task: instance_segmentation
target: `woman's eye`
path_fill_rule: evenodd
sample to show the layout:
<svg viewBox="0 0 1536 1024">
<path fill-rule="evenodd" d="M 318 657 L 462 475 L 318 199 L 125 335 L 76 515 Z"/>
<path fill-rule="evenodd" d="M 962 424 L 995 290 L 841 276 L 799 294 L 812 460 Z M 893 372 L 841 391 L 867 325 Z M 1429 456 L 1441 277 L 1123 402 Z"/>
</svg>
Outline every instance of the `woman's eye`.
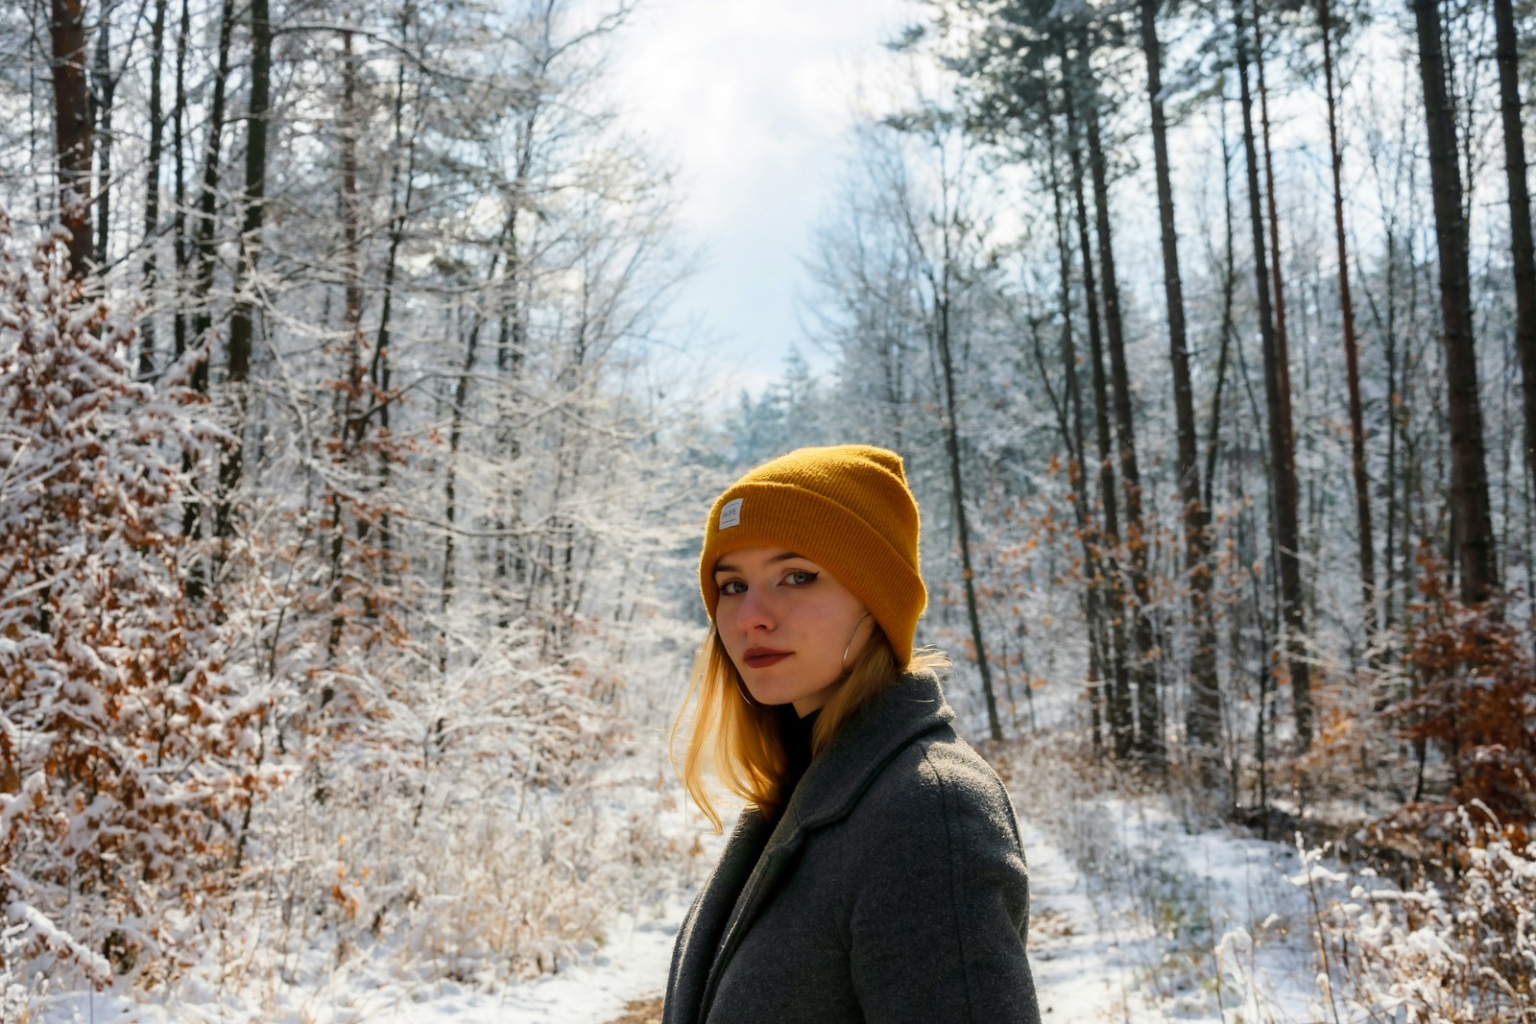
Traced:
<svg viewBox="0 0 1536 1024">
<path fill-rule="evenodd" d="M 728 580 L 720 585 L 719 590 L 722 595 L 729 596 L 739 595 L 745 591 L 745 586 L 740 580 Z"/>
<path fill-rule="evenodd" d="M 812 582 L 817 578 L 818 573 L 806 570 L 793 570 L 785 576 L 785 581 L 791 585 L 796 586 L 803 586 Z"/>
</svg>

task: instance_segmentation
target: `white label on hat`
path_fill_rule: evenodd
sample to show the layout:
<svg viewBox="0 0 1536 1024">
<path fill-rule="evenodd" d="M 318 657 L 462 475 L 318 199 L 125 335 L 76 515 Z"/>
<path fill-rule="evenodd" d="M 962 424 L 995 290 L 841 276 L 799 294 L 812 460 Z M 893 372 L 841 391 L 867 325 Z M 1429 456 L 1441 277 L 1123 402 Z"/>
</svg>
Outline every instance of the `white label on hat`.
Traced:
<svg viewBox="0 0 1536 1024">
<path fill-rule="evenodd" d="M 722 530 L 738 526 L 741 521 L 742 498 L 736 498 L 724 504 L 721 509 L 718 522 L 718 529 Z"/>
</svg>

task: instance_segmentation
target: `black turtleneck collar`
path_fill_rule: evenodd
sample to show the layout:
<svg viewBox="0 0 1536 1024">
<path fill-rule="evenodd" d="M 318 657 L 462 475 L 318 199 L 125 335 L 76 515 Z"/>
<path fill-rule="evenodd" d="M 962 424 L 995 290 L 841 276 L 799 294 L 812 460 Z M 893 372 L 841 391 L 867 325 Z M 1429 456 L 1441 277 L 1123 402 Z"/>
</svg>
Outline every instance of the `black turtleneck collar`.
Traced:
<svg viewBox="0 0 1536 1024">
<path fill-rule="evenodd" d="M 782 805 L 787 805 L 789 799 L 812 760 L 812 732 L 819 713 L 819 709 L 803 717 L 798 716 L 792 703 L 779 706 L 779 728 L 788 759 L 788 766 L 782 793 Z"/>
</svg>

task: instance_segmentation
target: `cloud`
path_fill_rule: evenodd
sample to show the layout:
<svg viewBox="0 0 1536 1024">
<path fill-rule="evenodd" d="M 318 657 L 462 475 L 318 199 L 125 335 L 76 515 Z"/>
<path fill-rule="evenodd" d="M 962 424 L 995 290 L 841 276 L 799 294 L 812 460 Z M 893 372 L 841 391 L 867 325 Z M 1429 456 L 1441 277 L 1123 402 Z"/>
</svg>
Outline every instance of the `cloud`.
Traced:
<svg viewBox="0 0 1536 1024">
<path fill-rule="evenodd" d="M 747 4 L 728 0 L 657 0 L 639 8 L 614 54 L 612 87 L 630 130 L 642 133 L 657 154 L 677 169 L 686 196 L 679 217 L 684 244 L 703 247 L 699 274 L 679 294 L 682 319 L 701 323 L 709 341 L 700 357 L 719 360 L 726 375 L 752 379 L 754 389 L 775 377 L 789 348 L 801 339 L 795 296 L 807 292 L 801 267 L 815 223 L 837 190 L 842 143 L 859 81 L 890 58 L 881 44 L 920 12 L 904 0 L 782 0 Z"/>
</svg>

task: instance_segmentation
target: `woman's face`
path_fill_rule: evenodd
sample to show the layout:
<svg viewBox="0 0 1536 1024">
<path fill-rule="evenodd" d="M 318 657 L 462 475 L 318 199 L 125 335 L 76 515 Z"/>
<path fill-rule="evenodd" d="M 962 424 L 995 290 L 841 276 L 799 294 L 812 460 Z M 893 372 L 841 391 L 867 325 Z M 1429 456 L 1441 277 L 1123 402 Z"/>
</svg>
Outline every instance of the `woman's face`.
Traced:
<svg viewBox="0 0 1536 1024">
<path fill-rule="evenodd" d="M 754 700 L 765 705 L 792 703 L 801 717 L 823 706 L 841 679 L 845 650 L 850 665 L 873 631 L 873 620 L 860 600 L 818 564 L 785 548 L 759 546 L 734 550 L 722 555 L 713 572 L 720 591 L 715 627 Z"/>
</svg>

